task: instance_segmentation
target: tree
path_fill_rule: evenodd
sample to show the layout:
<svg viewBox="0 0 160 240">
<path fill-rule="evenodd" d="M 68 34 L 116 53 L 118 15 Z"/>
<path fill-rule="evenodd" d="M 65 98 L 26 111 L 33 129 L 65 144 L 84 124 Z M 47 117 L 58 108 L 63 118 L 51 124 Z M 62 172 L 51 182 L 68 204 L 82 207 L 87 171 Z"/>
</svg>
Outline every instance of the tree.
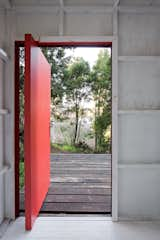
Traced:
<svg viewBox="0 0 160 240">
<path fill-rule="evenodd" d="M 64 84 L 65 88 L 66 99 L 69 106 L 68 111 L 76 113 L 75 114 L 75 129 L 74 134 L 73 141 L 74 145 L 77 141 L 78 132 L 78 128 L 80 113 L 82 111 L 81 107 L 83 102 L 86 101 L 90 99 L 90 81 L 89 83 L 90 69 L 89 64 L 82 58 L 75 58 L 72 62 L 68 67 L 66 80 Z"/>
<path fill-rule="evenodd" d="M 43 53 L 50 64 L 51 68 L 51 95 L 52 111 L 52 115 L 57 119 L 62 117 L 59 111 L 59 105 L 60 103 L 61 105 L 65 90 L 64 87 L 64 82 L 66 79 L 66 70 L 71 59 L 71 56 L 66 56 L 66 53 L 65 48 L 59 47 L 44 47 L 46 48 L 42 48 Z"/>
<path fill-rule="evenodd" d="M 103 50 L 101 50 L 98 56 L 98 58 L 95 64 L 91 73 L 91 86 L 94 97 L 95 103 L 95 121 L 94 125 L 95 133 L 95 151 L 97 152 L 110 151 L 110 143 L 107 143 L 105 137 L 105 132 L 109 125 L 111 125 L 111 94 L 111 85 L 112 87 L 111 80 L 111 57 L 110 57 L 107 49 Z"/>
</svg>

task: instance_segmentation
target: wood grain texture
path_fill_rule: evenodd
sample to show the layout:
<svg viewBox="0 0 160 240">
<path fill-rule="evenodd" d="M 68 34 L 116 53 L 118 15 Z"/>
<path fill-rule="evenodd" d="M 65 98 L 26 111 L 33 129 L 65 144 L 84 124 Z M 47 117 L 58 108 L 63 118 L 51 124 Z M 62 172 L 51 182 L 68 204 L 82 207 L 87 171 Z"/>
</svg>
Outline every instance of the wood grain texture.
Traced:
<svg viewBox="0 0 160 240">
<path fill-rule="evenodd" d="M 103 154 L 51 154 L 51 174 L 50 185 L 49 190 L 43 205 L 40 212 L 49 213 L 111 213 L 111 155 Z M 20 197 L 21 206 L 21 210 L 25 209 L 24 208 L 24 195 L 22 190 Z"/>
</svg>

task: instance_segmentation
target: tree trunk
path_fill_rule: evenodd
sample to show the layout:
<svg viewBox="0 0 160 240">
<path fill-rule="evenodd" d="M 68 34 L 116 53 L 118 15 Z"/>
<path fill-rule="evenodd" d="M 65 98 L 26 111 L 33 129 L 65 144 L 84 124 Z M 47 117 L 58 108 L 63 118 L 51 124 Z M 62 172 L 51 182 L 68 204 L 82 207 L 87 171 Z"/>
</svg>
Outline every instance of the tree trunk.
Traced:
<svg viewBox="0 0 160 240">
<path fill-rule="evenodd" d="M 97 129 L 95 129 L 95 152 L 97 152 L 97 142 L 98 144 L 97 139 L 98 141 Z M 93 121 L 96 121 L 97 114 L 97 110 L 95 105 L 95 120 Z"/>
<path fill-rule="evenodd" d="M 99 131 L 96 130 L 95 135 L 95 141 L 96 147 L 95 148 L 97 153 L 99 151 L 100 143 L 100 136 Z M 100 92 L 98 92 L 98 94 L 97 105 L 96 103 L 97 106 L 95 119 L 99 117 L 100 115 Z"/>
<path fill-rule="evenodd" d="M 78 126 L 79 118 L 79 108 L 77 104 L 76 105 L 76 109 L 75 114 L 76 112 L 76 117 L 75 130 L 74 138 L 73 143 L 75 144 L 76 143 L 77 135 Z"/>
<path fill-rule="evenodd" d="M 81 120 L 82 119 L 78 120 L 78 124 L 77 135 L 76 142 L 79 142 L 80 137 L 81 125 Z"/>
</svg>

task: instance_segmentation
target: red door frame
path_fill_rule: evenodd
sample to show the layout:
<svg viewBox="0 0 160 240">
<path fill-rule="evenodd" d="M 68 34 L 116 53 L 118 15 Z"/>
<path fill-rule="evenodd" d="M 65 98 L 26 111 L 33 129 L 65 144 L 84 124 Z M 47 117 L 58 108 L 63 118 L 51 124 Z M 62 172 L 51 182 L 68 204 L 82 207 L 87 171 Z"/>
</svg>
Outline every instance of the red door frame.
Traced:
<svg viewBox="0 0 160 240">
<path fill-rule="evenodd" d="M 14 100 L 14 111 L 15 109 L 14 117 L 15 121 L 14 125 L 15 143 L 15 217 L 18 217 L 19 215 L 19 160 L 20 162 L 19 153 L 19 49 L 20 47 L 24 47 L 24 41 L 15 41 L 15 69 L 14 73 L 15 79 Z M 41 42 L 37 41 L 37 45 L 40 47 L 111 47 L 112 49 L 112 42 Z"/>
</svg>

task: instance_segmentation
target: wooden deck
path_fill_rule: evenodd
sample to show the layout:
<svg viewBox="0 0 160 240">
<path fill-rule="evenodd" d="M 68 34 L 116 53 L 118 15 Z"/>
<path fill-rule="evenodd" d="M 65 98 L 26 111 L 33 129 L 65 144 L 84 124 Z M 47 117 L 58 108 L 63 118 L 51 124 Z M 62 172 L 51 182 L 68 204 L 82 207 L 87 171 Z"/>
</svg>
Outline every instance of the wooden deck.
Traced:
<svg viewBox="0 0 160 240">
<path fill-rule="evenodd" d="M 49 190 L 41 210 L 41 212 L 52 213 L 111 213 L 111 155 L 103 154 L 51 154 L 51 182 Z M 21 210 L 24 210 L 23 203 L 23 192 L 21 195 Z"/>
</svg>

